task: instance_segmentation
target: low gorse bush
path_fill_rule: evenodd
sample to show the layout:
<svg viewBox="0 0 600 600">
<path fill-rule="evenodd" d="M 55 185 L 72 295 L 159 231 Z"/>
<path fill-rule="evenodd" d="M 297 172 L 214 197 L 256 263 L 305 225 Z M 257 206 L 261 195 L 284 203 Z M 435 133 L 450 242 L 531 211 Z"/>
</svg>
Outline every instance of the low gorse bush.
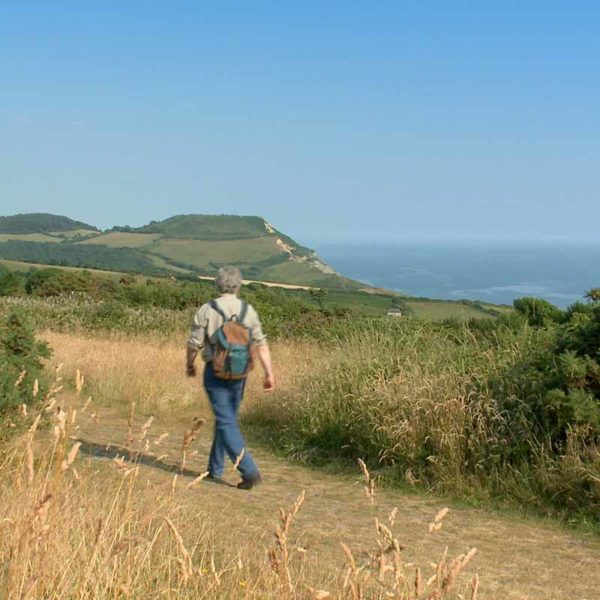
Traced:
<svg viewBox="0 0 600 600">
<path fill-rule="evenodd" d="M 15 311 L 0 320 L 0 416 L 5 416 L 9 412 L 19 406 L 31 404 L 38 396 L 42 396 L 46 390 L 43 359 L 48 358 L 51 354 L 47 345 L 35 338 L 33 331 L 22 314 Z"/>
<path fill-rule="evenodd" d="M 119 279 L 93 276 L 89 271 L 67 271 L 51 268 L 32 271 L 26 274 L 0 273 L 0 314 L 16 307 L 23 311 L 38 329 L 50 328 L 61 331 L 116 332 L 135 334 L 142 332 L 171 334 L 184 332 L 188 328 L 195 310 L 217 294 L 213 284 L 205 281 L 182 281 L 125 275 Z M 267 287 L 259 284 L 251 284 L 243 288 L 242 295 L 261 314 L 267 334 L 272 337 L 301 337 L 315 339 L 329 336 L 332 329 L 343 332 L 343 324 L 359 315 L 333 305 L 325 309 L 321 300 L 315 300 L 307 291 L 300 295 L 288 290 Z"/>
</svg>

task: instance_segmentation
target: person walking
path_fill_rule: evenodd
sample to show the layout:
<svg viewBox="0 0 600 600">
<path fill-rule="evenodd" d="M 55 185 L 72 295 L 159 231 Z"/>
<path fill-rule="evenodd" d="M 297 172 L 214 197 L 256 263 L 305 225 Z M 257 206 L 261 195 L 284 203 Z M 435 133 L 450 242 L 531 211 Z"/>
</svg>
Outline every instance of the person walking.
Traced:
<svg viewBox="0 0 600 600">
<path fill-rule="evenodd" d="M 226 454 L 234 464 L 239 460 L 238 469 L 242 478 L 237 487 L 246 491 L 261 483 L 261 476 L 257 466 L 247 449 L 238 422 L 238 414 L 243 397 L 247 375 L 257 355 L 264 373 L 263 390 L 270 393 L 276 387 L 270 352 L 260 320 L 254 308 L 239 298 L 242 279 L 239 269 L 232 267 L 222 267 L 218 272 L 215 283 L 220 297 L 201 306 L 194 316 L 187 348 L 187 375 L 193 378 L 197 373 L 195 360 L 199 352 L 205 364 L 203 381 L 215 418 L 214 436 L 208 464 L 208 479 L 221 482 Z"/>
</svg>

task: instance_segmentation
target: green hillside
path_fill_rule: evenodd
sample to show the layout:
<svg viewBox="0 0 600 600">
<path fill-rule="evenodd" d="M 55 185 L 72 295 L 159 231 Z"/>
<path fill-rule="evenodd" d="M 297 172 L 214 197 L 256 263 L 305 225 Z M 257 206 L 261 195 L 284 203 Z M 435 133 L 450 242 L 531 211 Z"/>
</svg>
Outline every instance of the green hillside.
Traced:
<svg viewBox="0 0 600 600">
<path fill-rule="evenodd" d="M 112 247 L 138 248 L 142 253 L 150 255 L 157 266 L 179 272 L 183 270 L 204 275 L 214 275 L 218 268 L 226 264 L 232 264 L 239 267 L 247 278 L 277 283 L 286 283 L 333 287 L 356 286 L 354 282 L 340 276 L 319 260 L 315 253 L 276 229 L 263 218 L 255 216 L 213 215 L 178 215 L 159 222 L 154 222 L 139 228 L 117 227 L 109 232 L 82 242 L 82 245 L 106 245 Z"/>
<path fill-rule="evenodd" d="M 253 216 L 219 215 L 195 215 L 178 215 L 159 222 L 154 221 L 147 225 L 136 229 L 126 228 L 116 228 L 138 233 L 159 234 L 166 238 L 175 239 L 189 239 L 211 241 L 247 240 L 261 238 L 280 238 L 284 243 L 293 247 L 297 254 L 302 255 L 310 254 L 311 250 L 302 246 L 273 227 L 261 217 Z"/>
<path fill-rule="evenodd" d="M 333 308 L 356 310 L 374 315 L 384 314 L 391 308 L 400 309 L 404 315 L 413 315 L 436 320 L 452 317 L 462 319 L 489 317 L 500 314 L 496 307 L 467 302 L 433 301 L 405 297 L 400 294 L 383 290 L 375 290 L 337 274 L 313 252 L 276 229 L 264 219 L 254 216 L 208 215 L 179 215 L 138 228 L 118 227 L 102 232 L 88 225 L 64 217 L 44 214 L 0 217 L 0 263 L 12 270 L 21 271 L 50 265 L 66 269 L 78 268 L 161 277 L 169 275 L 187 279 L 199 276 L 214 276 L 220 267 L 227 264 L 238 266 L 247 280 L 277 284 L 291 284 L 328 289 L 326 304 Z M 297 292 L 302 296 L 310 297 L 309 292 Z"/>
<path fill-rule="evenodd" d="M 5 259 L 40 264 L 78 267 L 139 273 L 166 274 L 167 270 L 158 268 L 149 256 L 130 248 L 110 248 L 106 246 L 80 246 L 68 242 L 58 243 L 36 242 L 17 240 L 13 240 L 0 243 L 0 257 Z"/>
<path fill-rule="evenodd" d="M 266 232 L 264 222 L 260 217 L 225 215 L 177 215 L 160 222 L 153 221 L 148 225 L 132 230 L 141 233 L 158 233 L 170 238 L 180 238 L 208 240 L 250 239 L 263 236 Z"/>
<path fill-rule="evenodd" d="M 104 245 L 112 247 L 130 248 L 134 247 L 137 248 L 145 246 L 153 241 L 162 237 L 160 234 L 142 233 L 133 233 L 114 231 L 100 234 L 79 242 L 82 245 Z"/>
<path fill-rule="evenodd" d="M 31 263 L 117 270 L 155 275 L 166 274 L 214 275 L 222 265 L 231 264 L 239 267 L 246 278 L 277 283 L 299 284 L 334 288 L 357 287 L 360 285 L 337 274 L 317 257 L 315 253 L 279 231 L 262 218 L 254 216 L 216 215 L 178 215 L 159 222 L 154 221 L 142 227 L 115 227 L 105 232 L 100 232 L 91 226 L 65 217 L 43 214 L 2 217 L 3 229 L 0 229 L 0 258 Z"/>
<path fill-rule="evenodd" d="M 84 230 L 90 234 L 98 229 L 83 222 L 73 220 L 67 217 L 43 213 L 31 213 L 29 214 L 21 214 L 10 216 L 0 216 L 0 233 L 9 234 L 57 233 L 78 230 Z"/>
<path fill-rule="evenodd" d="M 15 240 L 37 242 L 41 242 L 56 243 L 61 242 L 64 238 L 57 235 L 52 235 L 44 233 L 0 233 L 0 242 Z"/>
</svg>

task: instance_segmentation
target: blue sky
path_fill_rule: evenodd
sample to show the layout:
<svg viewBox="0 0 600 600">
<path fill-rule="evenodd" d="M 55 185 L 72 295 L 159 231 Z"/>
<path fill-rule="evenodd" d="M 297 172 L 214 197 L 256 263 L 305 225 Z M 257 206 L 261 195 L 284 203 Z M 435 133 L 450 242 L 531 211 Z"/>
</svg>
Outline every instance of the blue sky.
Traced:
<svg viewBox="0 0 600 600">
<path fill-rule="evenodd" d="M 30 2 L 23 0 L 0 5 L 0 214 L 41 211 L 63 214 L 104 227 L 119 224 L 137 225 L 179 213 L 261 214 L 288 233 L 310 243 L 336 239 L 477 238 L 536 238 L 596 239 L 600 230 L 600 4 L 593 2 L 464 2 L 458 1 L 398 2 L 128 1 Z"/>
</svg>

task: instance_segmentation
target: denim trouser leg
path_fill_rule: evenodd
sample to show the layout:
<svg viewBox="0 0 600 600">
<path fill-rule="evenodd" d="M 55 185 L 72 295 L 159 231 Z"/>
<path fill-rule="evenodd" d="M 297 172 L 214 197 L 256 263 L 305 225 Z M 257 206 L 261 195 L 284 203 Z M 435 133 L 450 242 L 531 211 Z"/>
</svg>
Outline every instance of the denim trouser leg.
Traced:
<svg viewBox="0 0 600 600">
<path fill-rule="evenodd" d="M 208 469 L 212 475 L 219 476 L 223 474 L 225 453 L 234 463 L 245 448 L 244 455 L 238 468 L 244 478 L 253 479 L 258 477 L 258 469 L 247 449 L 238 424 L 238 414 L 244 391 L 245 381 L 226 381 L 216 378 L 213 373 L 212 366 L 209 362 L 205 367 L 204 383 L 215 417 L 215 428 Z"/>
</svg>

